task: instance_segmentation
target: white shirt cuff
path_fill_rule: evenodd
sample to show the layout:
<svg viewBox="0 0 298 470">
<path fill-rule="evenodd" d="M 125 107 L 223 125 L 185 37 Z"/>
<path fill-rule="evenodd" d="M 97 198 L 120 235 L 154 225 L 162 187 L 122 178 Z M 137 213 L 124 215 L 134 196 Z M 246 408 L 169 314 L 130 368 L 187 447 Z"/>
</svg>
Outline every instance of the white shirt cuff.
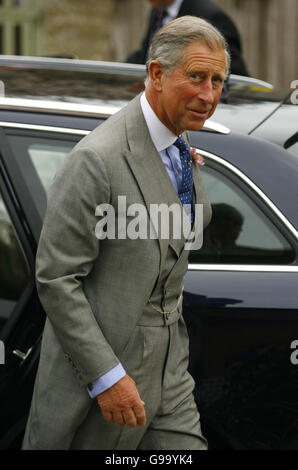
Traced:
<svg viewBox="0 0 298 470">
<path fill-rule="evenodd" d="M 99 394 L 103 392 L 114 385 L 117 382 L 126 375 L 126 373 L 124 369 L 120 363 L 119 364 L 101 376 L 92 383 L 92 390 L 88 387 L 87 389 L 90 397 L 93 398 Z"/>
</svg>

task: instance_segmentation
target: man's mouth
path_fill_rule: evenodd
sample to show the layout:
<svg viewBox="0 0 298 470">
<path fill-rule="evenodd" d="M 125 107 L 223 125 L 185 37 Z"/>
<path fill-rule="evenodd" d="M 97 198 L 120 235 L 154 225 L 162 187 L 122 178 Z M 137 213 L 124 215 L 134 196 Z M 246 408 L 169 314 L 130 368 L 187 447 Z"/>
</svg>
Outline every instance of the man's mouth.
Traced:
<svg viewBox="0 0 298 470">
<path fill-rule="evenodd" d="M 190 111 L 199 117 L 202 118 L 208 117 L 209 113 L 209 110 L 201 110 L 189 109 L 189 111 Z"/>
</svg>

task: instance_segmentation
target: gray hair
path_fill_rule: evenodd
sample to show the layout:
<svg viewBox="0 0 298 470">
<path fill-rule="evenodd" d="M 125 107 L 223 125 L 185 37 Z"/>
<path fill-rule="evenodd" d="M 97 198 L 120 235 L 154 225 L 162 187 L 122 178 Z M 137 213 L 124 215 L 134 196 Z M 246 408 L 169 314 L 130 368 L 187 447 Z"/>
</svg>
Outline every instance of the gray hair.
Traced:
<svg viewBox="0 0 298 470">
<path fill-rule="evenodd" d="M 205 44 L 213 51 L 217 49 L 224 49 L 226 57 L 226 73 L 228 74 L 231 61 L 227 43 L 225 39 L 218 29 L 205 20 L 201 18 L 190 16 L 183 16 L 170 22 L 160 29 L 154 36 L 150 47 L 146 64 L 147 68 L 147 76 L 145 80 L 145 86 L 147 86 L 150 80 L 148 72 L 148 66 L 151 61 L 156 60 L 160 63 L 167 76 L 177 67 L 182 64 L 184 57 L 184 53 L 185 47 L 194 42 L 200 42 Z"/>
</svg>

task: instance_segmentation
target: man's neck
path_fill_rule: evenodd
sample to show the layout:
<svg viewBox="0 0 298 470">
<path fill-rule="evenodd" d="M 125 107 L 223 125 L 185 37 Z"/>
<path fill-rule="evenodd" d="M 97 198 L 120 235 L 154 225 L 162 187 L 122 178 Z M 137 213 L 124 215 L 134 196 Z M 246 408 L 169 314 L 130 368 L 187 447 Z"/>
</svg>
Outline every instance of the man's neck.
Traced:
<svg viewBox="0 0 298 470">
<path fill-rule="evenodd" d="M 183 129 L 179 130 L 180 129 L 174 129 L 168 124 L 167 120 L 162 111 L 162 108 L 159 102 L 158 97 L 156 93 L 152 93 L 150 89 L 150 83 L 149 85 L 145 91 L 145 95 L 148 102 L 150 106 L 162 124 L 167 127 L 169 131 L 177 136 L 179 136 L 183 131 Z"/>
<path fill-rule="evenodd" d="M 168 147 L 174 143 L 176 139 L 176 135 L 171 132 L 159 118 L 155 112 L 152 108 L 146 97 L 145 92 L 141 97 L 140 103 L 145 120 L 147 124 L 150 135 L 155 146 L 159 152 L 163 150 Z"/>
</svg>

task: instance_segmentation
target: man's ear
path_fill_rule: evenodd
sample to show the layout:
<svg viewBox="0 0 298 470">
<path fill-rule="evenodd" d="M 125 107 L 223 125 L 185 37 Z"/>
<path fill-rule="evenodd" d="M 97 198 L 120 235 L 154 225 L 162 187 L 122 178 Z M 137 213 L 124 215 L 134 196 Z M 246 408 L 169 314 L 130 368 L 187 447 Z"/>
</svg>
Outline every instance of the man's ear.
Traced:
<svg viewBox="0 0 298 470">
<path fill-rule="evenodd" d="M 163 70 L 159 61 L 155 60 L 154 60 L 149 63 L 148 68 L 148 72 L 150 77 L 150 81 L 152 85 L 156 91 L 161 91 L 162 87 L 162 78 L 164 74 Z"/>
</svg>

